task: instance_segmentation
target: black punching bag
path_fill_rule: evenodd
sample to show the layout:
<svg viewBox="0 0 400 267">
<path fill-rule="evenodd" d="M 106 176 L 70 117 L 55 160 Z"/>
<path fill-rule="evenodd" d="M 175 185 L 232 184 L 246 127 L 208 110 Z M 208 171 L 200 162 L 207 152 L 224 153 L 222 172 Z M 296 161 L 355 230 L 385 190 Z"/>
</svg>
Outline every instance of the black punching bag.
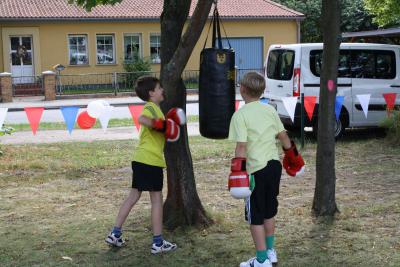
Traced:
<svg viewBox="0 0 400 267">
<path fill-rule="evenodd" d="M 215 7 L 213 19 L 213 47 L 203 49 L 200 56 L 199 98 L 199 111 L 200 131 L 201 135 L 207 138 L 218 139 L 228 138 L 229 133 L 229 127 L 231 118 L 235 110 L 235 52 L 231 49 L 223 49 L 220 31 L 219 18 L 217 9 Z M 216 38 L 216 30 L 218 34 L 218 40 Z M 218 48 L 216 48 L 216 40 L 218 43 Z"/>
</svg>

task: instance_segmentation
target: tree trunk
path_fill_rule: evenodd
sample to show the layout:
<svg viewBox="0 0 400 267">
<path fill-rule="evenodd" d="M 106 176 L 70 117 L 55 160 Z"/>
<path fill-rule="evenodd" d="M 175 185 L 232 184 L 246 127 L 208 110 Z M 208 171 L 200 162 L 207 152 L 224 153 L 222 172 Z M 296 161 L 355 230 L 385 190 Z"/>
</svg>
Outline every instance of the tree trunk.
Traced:
<svg viewBox="0 0 400 267">
<path fill-rule="evenodd" d="M 213 0 L 199 0 L 185 33 L 182 37 L 183 28 L 188 16 L 191 0 L 165 0 L 163 11 L 161 18 L 161 69 L 160 80 L 166 94 L 166 101 L 161 105 L 164 112 L 168 111 L 172 107 L 180 107 L 186 110 L 186 89 L 182 80 L 181 75 L 206 23 Z M 176 143 L 167 143 L 165 150 L 165 155 L 167 166 L 168 188 L 168 192 L 166 200 L 164 204 L 164 223 L 167 228 L 173 229 L 180 226 L 196 225 L 199 226 L 207 226 L 213 222 L 206 214 L 197 193 L 191 155 L 188 141 L 187 126 L 181 127 L 181 137 Z"/>
<path fill-rule="evenodd" d="M 316 161 L 316 184 L 312 209 L 316 216 L 332 216 L 338 211 L 335 199 L 335 188 L 336 184 L 335 167 L 335 140 L 334 136 L 335 104 L 337 89 L 337 72 L 339 55 L 340 35 L 339 26 L 340 28 L 340 15 L 339 0 L 323 0 L 321 20 L 324 44 L 322 73 L 321 71 L 320 91 L 318 121 L 318 139 Z"/>
</svg>

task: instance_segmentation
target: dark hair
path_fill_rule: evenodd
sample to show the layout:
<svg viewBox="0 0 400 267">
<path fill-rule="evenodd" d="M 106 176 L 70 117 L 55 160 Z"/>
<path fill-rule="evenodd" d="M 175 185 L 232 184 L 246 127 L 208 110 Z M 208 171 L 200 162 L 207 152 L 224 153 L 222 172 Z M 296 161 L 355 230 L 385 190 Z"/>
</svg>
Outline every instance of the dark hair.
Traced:
<svg viewBox="0 0 400 267">
<path fill-rule="evenodd" d="M 136 81 L 135 87 L 135 91 L 137 95 L 140 99 L 144 101 L 148 101 L 150 97 L 149 92 L 154 90 L 156 87 L 160 82 L 158 78 L 150 76 L 140 76 Z"/>
</svg>

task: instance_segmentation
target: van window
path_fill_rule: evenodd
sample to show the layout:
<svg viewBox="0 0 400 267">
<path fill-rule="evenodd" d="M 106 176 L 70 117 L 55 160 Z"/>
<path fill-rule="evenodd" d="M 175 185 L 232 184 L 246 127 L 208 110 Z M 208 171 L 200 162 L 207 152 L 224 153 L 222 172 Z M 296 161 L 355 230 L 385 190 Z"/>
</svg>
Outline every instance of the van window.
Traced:
<svg viewBox="0 0 400 267">
<path fill-rule="evenodd" d="M 340 50 L 338 69 L 338 78 L 354 78 L 377 79 L 394 79 L 396 75 L 396 67 L 395 54 L 393 51 L 383 50 Z M 322 66 L 322 50 L 312 50 L 310 53 L 310 67 L 311 71 L 315 76 L 320 77 Z"/>
<path fill-rule="evenodd" d="M 350 51 L 348 50 L 340 50 L 339 56 L 338 71 L 338 77 L 341 78 L 350 78 L 351 76 L 350 65 Z M 310 52 L 310 67 L 311 71 L 315 76 L 320 77 L 320 76 L 322 69 L 322 50 L 313 50 L 311 51 Z"/>
<path fill-rule="evenodd" d="M 267 76 L 269 79 L 280 80 L 291 80 L 293 73 L 293 69 L 295 56 L 295 52 L 292 50 L 285 50 L 281 49 L 279 50 L 274 50 L 270 51 L 268 60 L 267 69 Z"/>
</svg>

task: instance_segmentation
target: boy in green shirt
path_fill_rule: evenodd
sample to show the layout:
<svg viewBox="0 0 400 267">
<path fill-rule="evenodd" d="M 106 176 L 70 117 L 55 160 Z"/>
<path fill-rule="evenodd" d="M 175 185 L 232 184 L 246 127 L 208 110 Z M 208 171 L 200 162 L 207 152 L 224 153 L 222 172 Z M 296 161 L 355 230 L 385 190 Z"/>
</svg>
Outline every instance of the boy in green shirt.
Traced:
<svg viewBox="0 0 400 267">
<path fill-rule="evenodd" d="M 139 122 L 142 126 L 140 130 L 139 139 L 139 143 L 134 155 L 132 163 L 133 178 L 131 191 L 121 206 L 114 226 L 112 230 L 105 240 L 109 244 L 120 248 L 125 242 L 122 238 L 122 226 L 131 210 L 140 198 L 142 191 L 149 191 L 151 202 L 151 216 L 153 235 L 153 243 L 151 249 L 151 254 L 156 254 L 162 252 L 172 251 L 176 249 L 177 245 L 163 239 L 162 235 L 163 199 L 162 195 L 163 181 L 163 169 L 166 165 L 163 152 L 165 141 L 173 142 L 179 139 L 180 131 L 179 125 L 186 124 L 186 118 L 183 110 L 175 108 L 171 109 L 167 114 L 165 119 L 160 107 L 160 103 L 164 100 L 163 90 L 158 79 L 150 76 L 142 76 L 137 80 L 135 90 L 137 94 L 143 101 L 147 101 L 139 118 Z"/>
<path fill-rule="evenodd" d="M 232 161 L 230 180 L 244 175 L 248 177 L 248 173 L 253 176 L 255 185 L 251 195 L 245 199 L 245 216 L 250 225 L 250 229 L 256 249 L 256 257 L 250 259 L 246 262 L 241 262 L 240 267 L 269 267 L 278 262 L 274 247 L 275 215 L 277 215 L 279 187 L 282 169 L 279 159 L 278 148 L 276 144 L 276 138 L 280 140 L 285 152 L 284 167 L 289 175 L 295 176 L 304 170 L 304 163 L 293 142 L 289 139 L 276 111 L 272 106 L 260 103 L 259 99 L 265 88 L 265 80 L 263 76 L 255 72 L 248 72 L 240 82 L 240 92 L 246 104 L 232 116 L 229 133 L 229 139 L 236 142 L 235 157 Z"/>
</svg>

